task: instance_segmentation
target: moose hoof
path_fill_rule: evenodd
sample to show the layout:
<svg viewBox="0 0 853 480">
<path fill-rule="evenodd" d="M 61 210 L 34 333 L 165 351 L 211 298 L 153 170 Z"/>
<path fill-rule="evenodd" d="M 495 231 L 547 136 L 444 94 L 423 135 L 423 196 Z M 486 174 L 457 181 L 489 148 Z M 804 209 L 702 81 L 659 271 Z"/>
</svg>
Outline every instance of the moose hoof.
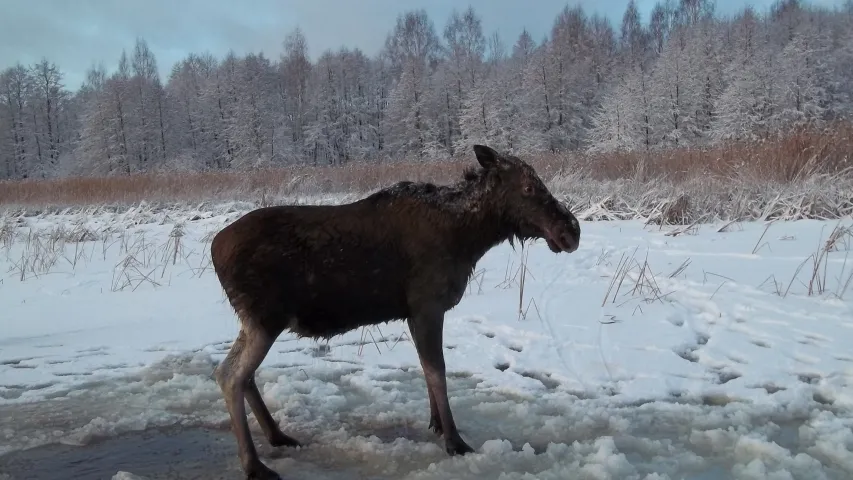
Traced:
<svg viewBox="0 0 853 480">
<path fill-rule="evenodd" d="M 246 471 L 246 480 L 282 480 L 282 478 L 274 471 L 261 462 L 259 461 Z"/>
<path fill-rule="evenodd" d="M 429 426 L 428 428 L 433 431 L 436 435 L 440 436 L 443 435 L 443 430 L 441 426 L 440 420 L 436 417 L 431 417 L 430 421 Z"/>
<path fill-rule="evenodd" d="M 459 455 L 463 455 L 474 452 L 474 449 L 465 443 L 461 438 L 458 438 L 454 440 L 446 440 L 446 449 L 447 453 L 451 456 Z"/>
<path fill-rule="evenodd" d="M 301 447 L 302 445 L 299 441 L 287 435 L 282 432 L 278 432 L 269 439 L 269 443 L 274 447 Z"/>
</svg>

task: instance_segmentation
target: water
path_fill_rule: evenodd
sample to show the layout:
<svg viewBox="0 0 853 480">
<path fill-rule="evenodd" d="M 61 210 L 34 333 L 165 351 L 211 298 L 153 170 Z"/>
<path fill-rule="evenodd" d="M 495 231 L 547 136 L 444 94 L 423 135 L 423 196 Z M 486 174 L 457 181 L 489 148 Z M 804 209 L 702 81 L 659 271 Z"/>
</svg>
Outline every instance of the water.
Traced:
<svg viewBox="0 0 853 480">
<path fill-rule="evenodd" d="M 486 440 L 509 439 L 516 453 L 528 442 L 537 454 L 534 458 L 492 453 L 465 461 L 447 458 L 442 441 L 427 429 L 428 400 L 423 382 L 412 372 L 393 370 L 371 381 L 400 398 L 399 406 L 377 396 L 374 390 L 342 380 L 343 370 L 321 378 L 335 386 L 346 405 L 329 404 L 330 400 L 308 392 L 300 394 L 301 405 L 290 412 L 284 430 L 306 444 L 307 449 L 271 448 L 253 422 L 253 439 L 263 462 L 289 480 L 387 480 L 391 479 L 496 478 L 507 472 L 513 479 L 527 473 L 532 478 L 575 478 L 579 473 L 573 462 L 592 463 L 596 469 L 613 463 L 613 458 L 597 457 L 595 443 L 606 437 L 641 477 L 650 472 L 665 473 L 674 480 L 727 480 L 754 459 L 762 460 L 779 478 L 839 480 L 853 478 L 845 457 L 814 450 L 814 435 L 827 429 L 816 416 L 833 417 L 841 428 L 852 423 L 843 409 L 795 414 L 767 412 L 744 405 L 725 407 L 700 404 L 662 403 L 602 408 L 595 400 L 580 400 L 564 405 L 547 398 L 525 398 L 509 392 L 478 391 L 475 379 L 452 377 L 449 385 L 463 436 L 478 450 Z M 112 479 L 120 470 L 149 479 L 243 479 L 234 436 L 230 433 L 221 394 L 208 374 L 182 377 L 165 388 L 160 377 L 86 385 L 49 400 L 0 405 L 0 480 L 45 479 Z M 693 438 L 704 431 L 730 432 L 733 439 L 712 441 Z M 578 446 L 578 451 L 566 451 L 556 456 L 546 453 L 549 442 Z M 747 435 L 765 442 L 735 451 L 735 442 Z M 813 464 L 802 467 L 800 453 L 811 455 Z M 777 456 L 770 442 L 789 451 Z M 778 468 L 796 471 L 786 478 Z M 799 437 L 802 426 L 807 436 Z"/>
<path fill-rule="evenodd" d="M 121 435 L 80 446 L 53 444 L 0 456 L 0 480 L 50 480 L 63 479 L 88 480 L 109 480 L 120 470 L 153 480 L 200 479 L 211 480 L 244 478 L 237 461 L 235 441 L 229 431 L 200 428 L 169 427 L 153 429 Z M 289 471 L 282 472 L 283 478 L 297 480 L 307 479 L 328 480 L 359 479 L 380 480 L 381 477 L 363 475 L 355 469 L 337 466 L 328 468 L 294 460 L 288 462 Z"/>
<path fill-rule="evenodd" d="M 10 453 L 0 457 L 0 480 L 54 480 L 60 478 L 87 480 L 111 479 L 118 471 L 125 471 L 151 480 L 194 479 L 244 479 L 238 464 L 234 439 L 229 431 L 209 428 L 168 427 L 150 429 L 95 441 L 84 446 L 54 444 Z M 348 479 L 383 480 L 392 477 L 367 476 L 355 466 L 329 465 L 324 466 L 288 458 L 288 449 L 269 450 L 258 441 L 258 448 L 263 453 L 277 457 L 275 466 L 285 479 L 343 480 Z M 716 463 L 703 471 L 686 475 L 684 480 L 724 480 L 732 478 L 729 468 Z M 779 433 L 779 444 L 796 443 L 796 426 L 786 424 Z M 402 432 L 378 432 L 380 436 L 391 438 Z M 280 466 L 283 458 L 287 460 L 285 472 Z"/>
<path fill-rule="evenodd" d="M 153 479 L 202 478 L 235 478 L 233 468 L 228 461 L 234 453 L 233 442 L 228 433 L 205 429 L 185 429 L 171 428 L 149 430 L 127 434 L 81 446 L 54 444 L 8 454 L 0 458 L 0 471 L 16 479 L 44 480 L 62 478 L 73 478 L 83 480 L 109 479 L 119 471 L 126 471 Z"/>
</svg>

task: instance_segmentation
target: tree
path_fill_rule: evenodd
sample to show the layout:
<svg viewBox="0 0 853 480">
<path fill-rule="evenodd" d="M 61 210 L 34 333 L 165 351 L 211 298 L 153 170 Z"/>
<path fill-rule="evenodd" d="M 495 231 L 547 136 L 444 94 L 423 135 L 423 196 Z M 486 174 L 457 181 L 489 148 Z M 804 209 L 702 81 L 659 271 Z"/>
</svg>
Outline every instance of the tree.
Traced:
<svg viewBox="0 0 853 480">
<path fill-rule="evenodd" d="M 799 126 L 821 127 L 835 120 L 853 120 L 853 3 L 849 0 L 833 8 L 795 0 L 778 0 L 763 13 L 747 6 L 732 17 L 716 15 L 712 0 L 659 0 L 645 21 L 635 0 L 629 1 L 618 24 L 576 5 L 557 11 L 549 32 L 536 42 L 525 28 L 506 46 L 498 34 L 487 35 L 480 17 L 470 6 L 452 13 L 438 32 L 424 10 L 409 10 L 395 18 L 379 54 L 370 57 L 351 45 L 329 50 L 315 60 L 308 57 L 308 39 L 299 27 L 285 34 L 282 53 L 273 59 L 262 52 L 216 57 L 207 52 L 192 53 L 161 72 L 149 43 L 140 37 L 111 65 L 92 66 L 81 89 L 72 93 L 63 86 L 63 71 L 48 59 L 9 66 L 0 72 L 0 178 L 16 179 L 86 173 L 115 175 L 149 171 L 229 169 L 302 164 L 344 165 L 355 162 L 410 158 L 437 159 L 470 154 L 470 144 L 483 141 L 519 155 L 546 152 L 644 150 L 712 145 L 724 141 L 762 139 Z"/>
<path fill-rule="evenodd" d="M 3 104 L 3 125 L 5 135 L 3 139 L 3 157 L 5 177 L 15 179 L 29 177 L 33 160 L 34 143 L 35 137 L 32 131 L 31 117 L 27 113 L 30 108 L 29 102 L 32 96 L 33 82 L 29 71 L 20 63 L 0 73 L 0 98 Z"/>
<path fill-rule="evenodd" d="M 757 16 L 751 8 L 747 8 L 735 21 L 732 36 L 734 41 L 730 46 L 733 52 L 725 69 L 726 85 L 722 92 L 716 99 L 714 108 L 717 113 L 711 125 L 711 137 L 715 140 L 745 140 L 766 137 L 771 126 L 771 118 L 776 107 L 774 98 L 776 69 L 771 52 L 767 49 L 766 32 L 762 27 Z"/>
<path fill-rule="evenodd" d="M 395 28 L 386 40 L 385 53 L 390 60 L 391 68 L 399 74 L 399 79 L 392 88 L 388 104 L 386 131 L 391 140 L 389 146 L 393 154 L 411 153 L 422 158 L 427 152 L 427 146 L 435 150 L 435 117 L 429 118 L 428 114 L 427 93 L 430 88 L 430 77 L 433 72 L 441 49 L 434 27 L 424 10 L 408 11 L 398 16 Z"/>
<path fill-rule="evenodd" d="M 443 84 L 445 90 L 448 124 L 445 141 L 448 151 L 451 155 L 454 150 L 468 150 L 468 142 L 460 124 L 463 108 L 485 110 L 484 99 L 481 91 L 477 91 L 483 75 L 483 59 L 486 47 L 486 40 L 482 31 L 481 20 L 470 6 L 461 14 L 454 10 L 444 30 L 444 37 L 447 44 L 447 69 L 449 76 L 448 81 Z"/>
<path fill-rule="evenodd" d="M 305 132 L 307 119 L 309 91 L 308 83 L 311 76 L 312 66 L 308 56 L 308 46 L 306 38 L 300 28 L 296 28 L 285 38 L 284 49 L 279 68 L 281 80 L 279 88 L 279 100 L 278 104 L 281 115 L 280 127 L 284 135 L 279 149 L 286 163 L 294 163 L 304 158 L 309 150 Z"/>
</svg>

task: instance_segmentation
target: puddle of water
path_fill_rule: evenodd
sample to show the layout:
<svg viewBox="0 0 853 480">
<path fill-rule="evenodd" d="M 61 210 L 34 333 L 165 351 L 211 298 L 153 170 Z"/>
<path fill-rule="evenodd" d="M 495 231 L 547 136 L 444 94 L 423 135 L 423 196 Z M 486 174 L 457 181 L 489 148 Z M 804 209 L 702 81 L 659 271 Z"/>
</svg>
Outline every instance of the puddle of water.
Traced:
<svg viewBox="0 0 853 480">
<path fill-rule="evenodd" d="M 230 467 L 225 460 L 230 458 L 233 445 L 225 432 L 201 429 L 154 429 L 106 439 L 83 446 L 73 446 L 56 444 L 10 453 L 0 458 L 0 471 L 16 479 L 48 480 L 61 477 L 84 480 L 109 479 L 119 471 L 126 471 L 153 479 L 182 478 L 221 478 L 233 478 L 233 475 L 225 475 Z"/>
<path fill-rule="evenodd" d="M 298 408 L 288 431 L 306 444 L 308 449 L 277 449 L 268 445 L 258 427 L 251 432 L 262 460 L 288 480 L 396 480 L 409 475 L 420 478 L 497 478 L 502 472 L 515 478 L 524 471 L 531 479 L 573 469 L 568 464 L 598 450 L 593 444 L 604 437 L 641 473 L 665 472 L 675 480 L 730 480 L 734 466 L 762 456 L 760 450 L 736 458 L 725 442 L 705 440 L 695 444 L 689 440 L 695 431 L 730 430 L 736 421 L 762 441 L 774 442 L 794 454 L 805 453 L 812 443 L 799 437 L 799 429 L 810 416 L 784 414 L 779 417 L 757 410 L 737 408 L 735 417 L 720 413 L 731 409 L 693 404 L 612 406 L 590 399 L 566 405 L 553 398 L 529 398 L 504 391 L 496 392 L 480 389 L 476 377 L 452 377 L 449 386 L 462 422 L 461 432 L 476 449 L 491 439 L 508 439 L 517 453 L 526 442 L 538 454 L 545 454 L 549 444 L 580 445 L 578 452 L 565 451 L 567 458 L 513 456 L 492 453 L 468 462 L 451 461 L 443 450 L 443 442 L 425 427 L 428 404 L 425 387 L 417 373 L 395 369 L 372 377 L 368 387 L 344 378 L 351 369 L 313 371 L 307 383 L 300 386 Z M 181 479 L 243 479 L 234 438 L 227 426 L 227 417 L 218 387 L 207 372 L 197 373 L 195 365 L 187 362 L 192 368 L 188 375 L 170 363 L 163 370 L 111 383 L 96 382 L 46 401 L 0 405 L 0 451 L 16 449 L 0 456 L 0 480 L 43 479 L 111 479 L 120 470 L 152 480 Z M 851 478 L 844 463 L 824 454 L 818 456 L 820 474 L 831 480 Z M 332 404 L 307 392 L 327 384 L 337 397 Z M 85 446 L 58 444 L 61 438 L 77 439 Z M 817 477 L 801 471 L 790 478 L 805 480 Z M 842 421 L 847 422 L 850 416 L 834 413 Z M 398 396 L 407 406 L 393 405 Z M 26 450 L 16 450 L 38 444 L 43 445 Z M 173 370 L 185 375 L 173 378 Z"/>
<path fill-rule="evenodd" d="M 207 480 L 240 479 L 244 478 L 237 459 L 235 440 L 228 429 L 178 426 L 149 429 L 96 440 L 83 446 L 74 446 L 55 443 L 26 450 L 16 451 L 0 456 L 0 480 L 51 480 L 59 478 L 71 478 L 83 480 L 109 480 L 120 470 L 152 480 L 203 479 Z M 397 476 L 377 475 L 376 470 L 357 457 L 348 459 L 329 455 L 326 449 L 299 451 L 272 448 L 266 445 L 258 432 L 254 432 L 257 446 L 264 462 L 280 473 L 287 480 L 384 480 L 401 477 L 406 470 L 422 470 L 430 461 L 424 458 L 425 464 L 402 466 Z M 713 459 L 699 471 L 683 470 L 680 477 L 686 480 L 728 480 L 732 478 L 730 458 Z M 370 432 L 386 444 L 402 437 L 425 442 L 427 433 L 398 425 L 378 428 Z M 772 440 L 781 446 L 791 448 L 799 444 L 797 423 L 781 424 Z M 627 448 L 629 461 L 636 456 L 637 464 L 644 460 Z M 843 478 L 830 470 L 826 471 L 828 478 Z"/>
<path fill-rule="evenodd" d="M 0 478 L 7 480 L 55 480 L 59 478 L 71 478 L 79 480 L 110 480 L 118 471 L 124 471 L 153 480 L 202 480 L 239 479 L 244 478 L 237 462 L 235 442 L 230 432 L 198 428 L 163 428 L 131 433 L 91 443 L 84 446 L 74 446 L 55 444 L 10 453 L 0 457 Z M 348 479 L 381 480 L 376 477 L 366 477 L 355 471 L 325 469 L 301 462 L 293 461 L 288 463 L 293 471 L 279 472 L 286 479 L 344 480 Z"/>
</svg>

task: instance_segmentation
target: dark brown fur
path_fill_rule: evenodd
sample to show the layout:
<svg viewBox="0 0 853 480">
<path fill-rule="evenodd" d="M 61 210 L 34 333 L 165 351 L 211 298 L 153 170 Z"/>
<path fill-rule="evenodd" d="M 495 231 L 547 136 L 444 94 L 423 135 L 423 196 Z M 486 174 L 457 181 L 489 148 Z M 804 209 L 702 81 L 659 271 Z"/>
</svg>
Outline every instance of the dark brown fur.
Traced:
<svg viewBox="0 0 853 480">
<path fill-rule="evenodd" d="M 448 404 L 442 343 L 444 313 L 459 303 L 476 263 L 488 250 L 506 240 L 544 237 L 553 252 L 577 250 L 581 230 L 575 217 L 552 196 L 531 167 L 519 159 L 480 145 L 473 147 L 481 167 L 468 169 L 460 182 L 449 187 L 426 183 L 401 182 L 353 203 L 335 206 L 275 206 L 252 211 L 217 233 L 211 247 L 214 269 L 241 323 L 241 331 L 226 359 L 217 369 L 217 379 L 225 395 L 243 468 L 249 478 L 279 478 L 258 459 L 249 432 L 242 398 L 246 398 L 271 444 L 295 446 L 300 443 L 280 431 L 263 402 L 252 377 L 277 336 L 287 329 L 300 337 L 329 338 L 362 326 L 397 320 L 407 320 L 427 380 L 431 416 L 430 427 L 444 435 L 446 448 L 451 455 L 474 451 L 459 436 Z"/>
</svg>

